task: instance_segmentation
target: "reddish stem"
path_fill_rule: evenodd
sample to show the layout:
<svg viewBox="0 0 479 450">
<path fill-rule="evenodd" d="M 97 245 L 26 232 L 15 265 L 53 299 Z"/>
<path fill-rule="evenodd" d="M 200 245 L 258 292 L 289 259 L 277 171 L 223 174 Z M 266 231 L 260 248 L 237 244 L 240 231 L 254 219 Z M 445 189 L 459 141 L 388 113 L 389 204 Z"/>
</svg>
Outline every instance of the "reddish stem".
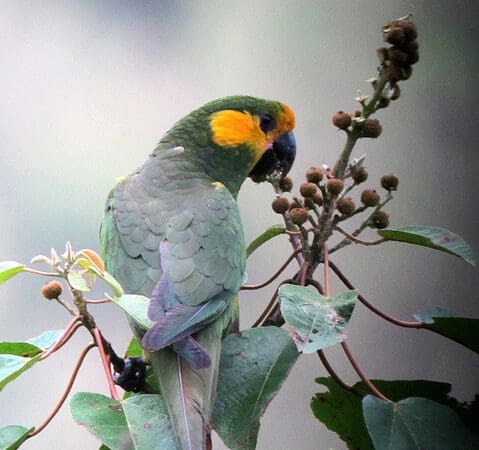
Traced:
<svg viewBox="0 0 479 450">
<path fill-rule="evenodd" d="M 32 437 L 38 434 L 48 425 L 58 412 L 62 406 L 70 392 L 79 370 L 87 354 L 95 345 L 94 343 L 90 343 L 89 345 L 85 347 L 79 357 L 68 383 L 62 396 L 53 410 L 43 423 L 33 431 L 27 435 L 27 439 Z"/>
<path fill-rule="evenodd" d="M 329 270 L 330 263 L 329 259 L 329 255 L 327 245 L 326 247 L 326 243 L 323 247 L 324 269 L 324 295 L 327 297 L 331 296 L 330 295 L 330 289 Z"/>
<path fill-rule="evenodd" d="M 275 280 L 286 268 L 299 252 L 301 252 L 301 248 L 293 252 L 288 258 L 282 266 L 268 279 L 264 282 L 259 284 L 251 285 L 245 285 L 241 286 L 240 290 L 253 290 L 260 289 L 266 286 Z"/>
<path fill-rule="evenodd" d="M 98 347 L 100 355 L 106 376 L 110 392 L 110 396 L 115 400 L 120 401 L 121 399 L 118 394 L 115 386 L 113 382 L 110 363 L 110 357 L 106 354 L 103 343 L 103 338 L 99 329 L 95 327 L 91 330 L 95 339 L 95 342 Z"/>
<path fill-rule="evenodd" d="M 411 321 L 404 321 L 396 318 L 384 312 L 373 305 L 369 302 L 360 294 L 358 294 L 358 300 L 362 303 L 369 309 L 384 319 L 394 324 L 402 327 L 419 329 L 420 328 L 425 328 L 423 322 Z M 330 261 L 329 265 L 346 287 L 353 290 L 355 289 L 351 283 L 334 263 Z"/>
<path fill-rule="evenodd" d="M 340 386 L 346 390 L 350 391 L 354 391 L 353 387 L 345 383 L 334 370 L 327 359 L 323 351 L 324 350 L 317 350 L 317 354 L 326 370 L 329 374 Z"/>
<path fill-rule="evenodd" d="M 384 396 L 371 382 L 365 375 L 362 371 L 357 362 L 351 353 L 349 348 L 345 342 L 341 342 L 341 345 L 347 357 L 354 369 L 361 379 L 377 397 L 385 401 L 391 402 L 391 400 Z"/>
<path fill-rule="evenodd" d="M 42 361 L 48 357 L 53 353 L 60 349 L 73 335 L 82 325 L 80 316 L 75 316 L 73 320 L 69 324 L 64 331 L 61 337 L 47 350 L 42 354 L 41 359 Z"/>
</svg>

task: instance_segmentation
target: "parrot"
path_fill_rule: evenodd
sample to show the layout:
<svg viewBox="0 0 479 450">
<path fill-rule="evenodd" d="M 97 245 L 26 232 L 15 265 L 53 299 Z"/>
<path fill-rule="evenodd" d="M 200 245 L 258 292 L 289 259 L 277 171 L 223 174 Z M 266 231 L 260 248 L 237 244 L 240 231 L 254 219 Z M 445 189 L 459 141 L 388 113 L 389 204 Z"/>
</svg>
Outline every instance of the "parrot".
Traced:
<svg viewBox="0 0 479 450">
<path fill-rule="evenodd" d="M 215 397 L 222 337 L 238 329 L 239 312 L 238 293 L 245 277 L 246 255 L 245 236 L 237 202 L 238 191 L 248 177 L 260 182 L 275 172 L 281 176 L 286 175 L 292 166 L 297 151 L 294 134 L 295 117 L 291 108 L 284 103 L 242 95 L 213 100 L 180 119 L 160 140 L 144 164 L 116 184 L 107 197 L 100 233 L 100 246 L 106 269 L 121 285 L 125 293 L 146 296 L 149 300 L 147 314 L 153 325 L 146 332 L 130 320 L 130 325 L 144 352 L 145 359 L 151 364 L 179 446 L 183 450 L 202 450 L 210 447 L 211 415 Z"/>
</svg>

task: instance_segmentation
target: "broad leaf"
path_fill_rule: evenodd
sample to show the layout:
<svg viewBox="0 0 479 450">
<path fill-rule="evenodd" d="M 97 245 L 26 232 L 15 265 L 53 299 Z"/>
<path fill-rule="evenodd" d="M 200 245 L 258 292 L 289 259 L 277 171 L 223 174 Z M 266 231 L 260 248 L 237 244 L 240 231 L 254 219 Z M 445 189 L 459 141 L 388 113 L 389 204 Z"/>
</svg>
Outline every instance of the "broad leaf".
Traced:
<svg viewBox="0 0 479 450">
<path fill-rule="evenodd" d="M 0 355 L 0 392 L 4 387 L 5 385 L 12 381 L 35 364 L 40 359 L 40 355 L 31 358 L 8 354 L 3 354 L 5 355 Z"/>
<path fill-rule="evenodd" d="M 138 450 L 142 449 L 155 450 L 177 450 L 176 442 L 165 406 L 160 396 L 155 394 L 134 395 L 121 402 L 116 401 L 100 394 L 90 393 L 76 393 L 70 403 L 71 415 L 91 433 L 101 440 L 103 444 L 113 450 Z"/>
<path fill-rule="evenodd" d="M 123 401 L 122 404 L 135 449 L 162 450 L 179 450 L 166 407 L 160 395 L 154 394 L 145 394 L 143 395 L 134 395 Z"/>
<path fill-rule="evenodd" d="M 336 432 L 342 440 L 346 442 L 349 449 L 358 450 L 370 450 L 374 449 L 363 419 L 361 400 L 363 396 L 369 394 L 369 390 L 363 382 L 356 383 L 353 387 L 353 391 L 344 389 L 331 378 L 324 377 L 316 379 L 316 382 L 327 387 L 329 391 L 316 394 L 311 403 L 313 414 L 332 431 Z M 381 392 L 394 401 L 398 401 L 404 398 L 421 396 L 452 408 L 468 426 L 472 430 L 479 431 L 479 412 L 476 401 L 470 404 L 460 403 L 449 395 L 451 388 L 451 384 L 421 380 L 400 380 L 396 381 L 370 380 Z"/>
<path fill-rule="evenodd" d="M 34 345 L 43 350 L 50 348 L 63 334 L 64 330 L 49 330 L 34 338 L 29 339 L 27 342 Z"/>
<path fill-rule="evenodd" d="M 273 225 L 264 232 L 250 243 L 247 248 L 247 258 L 256 250 L 262 245 L 271 239 L 281 234 L 285 234 L 285 227 L 282 225 Z"/>
<path fill-rule="evenodd" d="M 100 270 L 96 265 L 92 264 L 93 265 L 89 266 L 89 270 L 96 274 L 98 276 L 108 284 L 112 289 L 116 296 L 122 296 L 123 294 L 123 290 L 120 284 L 119 283 L 112 275 L 105 271 Z"/>
<path fill-rule="evenodd" d="M 376 450 L 388 450 L 392 449 L 403 450 L 442 449 L 472 450 L 479 448 L 479 436 L 471 432 L 461 421 L 458 415 L 448 407 L 424 398 L 416 397 L 410 397 L 398 402 L 387 402 L 369 394 L 362 400 L 365 423 Z"/>
<path fill-rule="evenodd" d="M 119 297 L 108 297 L 124 310 L 139 327 L 145 331 L 151 328 L 155 324 L 148 317 L 147 313 L 150 300 L 147 297 L 139 295 L 126 295 L 126 294 Z"/>
<path fill-rule="evenodd" d="M 297 359 L 299 354 L 287 331 L 276 327 L 261 327 L 242 331 L 239 335 L 233 334 L 226 337 L 222 342 L 221 354 L 217 392 L 217 397 L 213 412 L 213 427 L 226 445 L 233 450 L 247 450 L 255 448 L 260 424 L 260 418 L 268 405 L 280 388 Z"/>
<path fill-rule="evenodd" d="M 11 425 L 0 429 L 0 450 L 14 450 L 18 448 L 26 439 L 29 433 L 35 429 L 33 428 L 27 428 L 22 426 L 16 425 Z"/>
<path fill-rule="evenodd" d="M 475 265 L 472 250 L 464 240 L 459 236 L 445 229 L 434 227 L 411 226 L 394 229 L 389 229 L 377 230 L 378 234 L 387 240 L 392 241 L 404 242 L 417 245 L 425 246 L 452 254 L 461 258 L 470 264 Z"/>
<path fill-rule="evenodd" d="M 100 394 L 81 392 L 74 395 L 70 402 L 70 410 L 74 419 L 86 427 L 88 431 L 102 441 L 101 442 L 113 450 L 121 449 L 130 450 L 134 448 L 130 435 L 126 419 L 120 402 Z"/>
<path fill-rule="evenodd" d="M 7 354 L 20 356 L 25 357 L 31 357 L 39 354 L 42 350 L 36 346 L 30 343 L 26 342 L 16 342 L 2 341 L 0 344 L 0 354 Z"/>
<path fill-rule="evenodd" d="M 426 310 L 420 311 L 413 315 L 416 319 L 424 323 L 426 328 L 457 342 L 479 354 L 479 319 L 474 318 L 456 317 L 454 313 L 440 308 L 436 308 L 432 310 Z"/>
<path fill-rule="evenodd" d="M 346 337 L 345 328 L 352 314 L 357 296 L 357 291 L 347 291 L 337 296 L 331 297 L 324 297 L 314 290 L 309 288 L 290 284 L 280 286 L 279 296 L 281 311 L 286 323 L 293 329 L 292 335 L 300 352 L 311 353 L 343 341 Z"/>
<path fill-rule="evenodd" d="M 0 285 L 6 281 L 17 274 L 23 271 L 26 266 L 20 263 L 13 261 L 2 261 L 0 264 Z"/>
</svg>

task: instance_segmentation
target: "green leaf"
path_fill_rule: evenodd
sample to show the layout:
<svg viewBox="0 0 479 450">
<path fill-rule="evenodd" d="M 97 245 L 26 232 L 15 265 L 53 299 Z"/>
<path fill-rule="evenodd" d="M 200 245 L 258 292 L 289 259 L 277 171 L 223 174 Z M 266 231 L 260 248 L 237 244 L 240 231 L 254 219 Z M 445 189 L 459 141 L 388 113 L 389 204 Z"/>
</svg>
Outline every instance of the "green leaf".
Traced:
<svg viewBox="0 0 479 450">
<path fill-rule="evenodd" d="M 126 419 L 121 403 L 103 395 L 93 393 L 81 392 L 75 394 L 70 401 L 70 410 L 74 419 L 87 428 L 88 431 L 102 441 L 102 443 L 114 450 L 121 449 L 129 450 L 134 448 L 130 435 Z"/>
<path fill-rule="evenodd" d="M 4 387 L 5 385 L 12 381 L 35 364 L 40 358 L 40 354 L 32 358 L 28 358 L 9 354 L 5 354 L 0 356 L 0 392 Z"/>
<path fill-rule="evenodd" d="M 97 275 L 103 280 L 111 287 L 114 292 L 116 296 L 122 296 L 124 292 L 119 282 L 110 274 L 106 271 L 101 271 L 96 265 L 92 264 L 93 265 L 89 266 L 89 270 L 93 272 Z"/>
<path fill-rule="evenodd" d="M 311 403 L 313 414 L 330 429 L 338 434 L 341 439 L 347 443 L 349 449 L 359 450 L 370 450 L 374 449 L 365 425 L 362 413 L 361 398 L 371 392 L 363 382 L 356 383 L 353 387 L 353 391 L 344 389 L 331 378 L 323 377 L 316 379 L 316 382 L 327 387 L 329 391 L 316 394 Z M 393 401 L 398 401 L 406 397 L 424 397 L 452 408 L 473 431 L 479 431 L 479 410 L 476 399 L 472 404 L 459 403 L 456 399 L 449 396 L 451 385 L 447 383 L 421 380 L 398 380 L 394 381 L 378 380 L 371 380 L 374 385 L 384 394 Z"/>
<path fill-rule="evenodd" d="M 114 450 L 147 449 L 156 450 L 177 450 L 176 442 L 165 406 L 160 396 L 155 394 L 134 395 L 121 402 L 99 394 L 82 392 L 75 394 L 70 402 L 70 408 L 73 418 L 86 427 L 88 431 L 101 440 L 103 444 Z"/>
<path fill-rule="evenodd" d="M 13 261 L 2 261 L 0 264 L 0 285 L 6 281 L 17 274 L 23 271 L 26 266 L 20 263 Z"/>
<path fill-rule="evenodd" d="M 75 271 L 73 271 L 68 273 L 67 278 L 70 285 L 75 289 L 84 292 L 89 292 L 91 289 L 83 277 L 82 273 Z"/>
<path fill-rule="evenodd" d="M 127 357 L 139 357 L 143 356 L 143 351 L 138 341 L 134 336 L 131 340 L 125 353 Z"/>
<path fill-rule="evenodd" d="M 49 330 L 34 338 L 29 339 L 27 342 L 36 346 L 42 350 L 45 350 L 49 348 L 56 342 L 57 342 L 62 335 L 65 330 Z"/>
<path fill-rule="evenodd" d="M 257 249 L 262 245 L 271 239 L 281 234 L 284 234 L 286 230 L 283 225 L 274 225 L 270 227 L 259 236 L 250 243 L 247 248 L 247 258 Z"/>
<path fill-rule="evenodd" d="M 362 400 L 365 423 L 376 450 L 386 450 L 395 449 L 399 450 L 444 449 L 471 450 L 479 448 L 479 437 L 466 428 L 456 413 L 448 407 L 424 398 L 416 397 L 410 397 L 398 402 L 387 402 L 369 394 Z"/>
<path fill-rule="evenodd" d="M 133 395 L 122 402 L 131 437 L 132 437 L 135 449 L 162 450 L 178 450 L 177 441 L 173 431 L 166 407 L 160 395 L 154 394 Z"/>
<path fill-rule="evenodd" d="M 479 319 L 474 318 L 456 317 L 452 312 L 439 308 L 431 310 L 424 310 L 414 314 L 414 317 L 425 324 L 425 328 L 442 335 L 472 350 L 479 354 Z"/>
<path fill-rule="evenodd" d="M 471 248 L 468 245 L 461 237 L 445 229 L 434 227 L 410 226 L 393 229 L 389 229 L 377 230 L 378 234 L 382 236 L 385 240 L 403 242 L 429 247 L 452 254 L 461 258 L 472 265 L 475 265 Z"/>
<path fill-rule="evenodd" d="M 154 323 L 148 318 L 147 312 L 150 300 L 147 297 L 139 295 L 126 295 L 126 294 L 119 297 L 109 297 L 112 301 L 122 308 L 142 330 L 146 331 L 153 326 Z"/>
<path fill-rule="evenodd" d="M 267 406 L 276 394 L 285 380 L 299 355 L 294 344 L 287 331 L 276 327 L 263 327 L 248 329 L 238 334 L 231 334 L 222 341 L 222 345 L 217 392 L 217 397 L 213 412 L 213 426 L 227 447 L 236 450 L 247 450 L 255 448 L 260 424 L 260 418 Z"/>
<path fill-rule="evenodd" d="M 18 448 L 26 439 L 29 433 L 35 429 L 33 428 L 27 428 L 22 426 L 16 425 L 11 425 L 0 429 L 0 450 L 14 450 Z"/>
<path fill-rule="evenodd" d="M 25 357 L 31 357 L 39 354 L 42 350 L 36 346 L 30 343 L 26 342 L 14 342 L 2 341 L 0 344 L 0 354 L 7 354 L 20 356 Z"/>
<path fill-rule="evenodd" d="M 292 336 L 295 341 L 299 351 L 306 353 L 312 353 L 318 350 L 343 341 L 346 337 L 345 328 L 352 314 L 357 296 L 357 291 L 347 291 L 337 296 L 331 297 L 324 297 L 314 290 L 309 288 L 290 284 L 283 284 L 279 290 L 279 296 L 281 311 L 286 322 L 293 329 Z"/>
</svg>

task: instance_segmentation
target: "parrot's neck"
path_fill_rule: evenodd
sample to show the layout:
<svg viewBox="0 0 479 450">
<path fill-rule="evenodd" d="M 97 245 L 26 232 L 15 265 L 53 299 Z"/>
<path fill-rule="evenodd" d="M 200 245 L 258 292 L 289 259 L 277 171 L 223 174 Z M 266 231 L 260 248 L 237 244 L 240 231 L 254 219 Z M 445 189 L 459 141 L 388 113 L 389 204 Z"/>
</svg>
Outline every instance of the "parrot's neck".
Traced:
<svg viewBox="0 0 479 450">
<path fill-rule="evenodd" d="M 197 143 L 190 145 L 171 145 L 171 141 L 164 138 L 152 154 L 152 157 L 164 157 L 172 148 L 176 149 L 177 155 L 175 158 L 175 163 L 178 173 L 185 177 L 196 176 L 199 174 L 206 174 L 214 182 L 220 182 L 228 189 L 234 198 L 237 198 L 238 193 L 249 172 L 252 165 L 252 158 L 249 152 L 242 151 L 237 149 L 225 149 L 211 148 L 207 145 L 201 146 Z"/>
</svg>

